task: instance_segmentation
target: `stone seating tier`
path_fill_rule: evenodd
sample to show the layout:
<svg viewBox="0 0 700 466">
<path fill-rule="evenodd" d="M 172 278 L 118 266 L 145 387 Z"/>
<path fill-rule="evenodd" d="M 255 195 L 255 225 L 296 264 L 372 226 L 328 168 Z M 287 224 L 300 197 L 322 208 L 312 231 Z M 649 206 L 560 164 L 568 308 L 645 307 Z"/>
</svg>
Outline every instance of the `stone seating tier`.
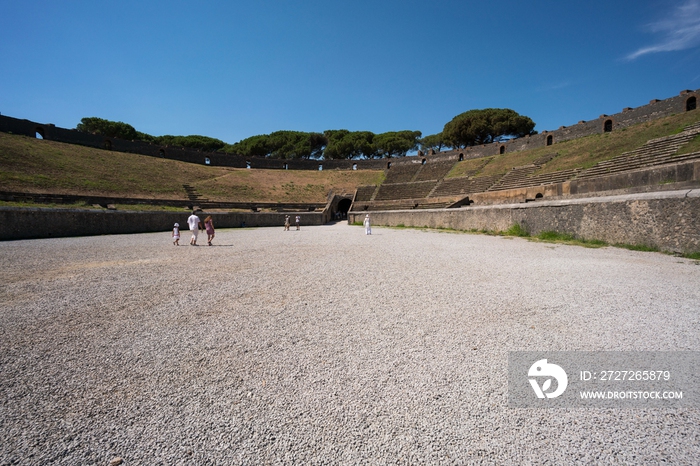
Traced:
<svg viewBox="0 0 700 466">
<path fill-rule="evenodd" d="M 523 177 L 522 178 L 514 179 L 504 183 L 500 183 L 497 188 L 493 187 L 490 191 L 509 189 L 513 189 L 552 184 L 567 181 L 575 177 L 580 170 L 581 169 L 572 169 Z"/>
<path fill-rule="evenodd" d="M 553 159 L 558 154 L 548 154 L 536 160 L 531 164 L 514 168 L 504 175 L 474 178 L 470 176 L 446 179 L 440 178 L 445 176 L 456 162 L 436 162 L 425 164 L 396 165 L 387 171 L 387 180 L 377 190 L 373 187 L 366 187 L 362 194 L 358 188 L 357 200 L 363 199 L 363 203 L 352 210 L 387 210 L 406 209 L 447 207 L 451 204 L 437 199 L 449 197 L 457 198 L 480 192 L 515 189 L 559 183 L 571 180 L 599 177 L 614 173 L 633 170 L 646 167 L 700 159 L 700 152 L 681 155 L 674 155 L 677 151 L 700 133 L 700 122 L 685 128 L 681 133 L 648 141 L 644 146 L 609 160 L 601 162 L 588 169 L 575 168 L 556 172 L 533 175 L 544 164 Z M 414 181 L 396 182 L 400 178 Z M 431 181 L 416 181 L 428 177 Z"/>
<path fill-rule="evenodd" d="M 357 202 L 370 201 L 377 187 L 372 185 L 369 186 L 358 186 L 355 201 Z"/>
<path fill-rule="evenodd" d="M 380 186 L 379 190 L 375 197 L 375 200 L 388 200 L 409 199 L 426 198 L 438 181 L 420 181 L 422 182 L 400 183 L 396 183 L 392 184 L 384 183 Z"/>
<path fill-rule="evenodd" d="M 417 181 L 438 180 L 444 178 L 454 166 L 456 162 L 453 160 L 442 162 L 432 162 L 422 165 L 422 169 L 420 170 L 412 181 Z"/>
<path fill-rule="evenodd" d="M 674 155 L 679 149 L 700 133 L 700 124 L 695 124 L 687 127 L 680 134 L 650 140 L 640 148 L 622 154 L 612 159 L 600 162 L 588 169 L 583 170 L 577 174 L 577 179 L 587 179 L 624 171 L 632 170 L 644 167 L 678 162 L 694 158 L 692 157 Z"/>
<path fill-rule="evenodd" d="M 507 173 L 496 183 L 489 188 L 488 191 L 493 191 L 497 190 L 510 189 L 520 187 L 524 180 L 531 174 L 540 168 L 538 165 L 532 164 L 520 167 L 516 167 Z"/>
<path fill-rule="evenodd" d="M 473 193 L 486 191 L 492 185 L 500 179 L 500 175 L 495 176 L 472 178 L 464 177 L 444 179 L 430 195 L 430 197 L 465 196 Z"/>
<path fill-rule="evenodd" d="M 384 183 L 405 183 L 411 181 L 422 167 L 419 163 L 411 163 L 407 164 L 393 164 L 391 168 L 385 170 L 386 177 Z"/>
<path fill-rule="evenodd" d="M 451 198 L 429 199 L 424 198 L 420 199 L 389 200 L 383 201 L 371 201 L 353 204 L 352 212 L 375 211 L 398 210 L 427 209 L 444 209 L 455 203 L 459 199 Z"/>
</svg>

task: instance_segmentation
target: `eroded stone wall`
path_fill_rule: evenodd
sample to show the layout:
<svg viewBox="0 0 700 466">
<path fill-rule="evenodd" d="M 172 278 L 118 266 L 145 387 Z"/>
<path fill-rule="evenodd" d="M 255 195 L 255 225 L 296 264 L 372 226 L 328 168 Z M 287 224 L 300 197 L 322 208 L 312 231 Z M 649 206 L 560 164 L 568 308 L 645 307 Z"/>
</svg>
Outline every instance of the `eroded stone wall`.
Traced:
<svg viewBox="0 0 700 466">
<path fill-rule="evenodd" d="M 164 232 L 172 230 L 174 223 L 178 222 L 184 232 L 187 228 L 186 220 L 191 213 L 110 211 L 94 210 L 25 208 L 0 208 L 0 240 L 11 240 L 44 238 L 156 232 Z M 217 212 L 209 213 L 205 212 L 197 214 L 203 221 L 206 216 L 211 215 L 216 228 L 260 227 L 283 226 L 285 215 L 300 215 L 303 226 L 324 224 L 324 212 L 280 213 L 257 213 L 237 212 L 223 213 Z"/>
<path fill-rule="evenodd" d="M 371 212 L 370 217 L 373 225 L 443 228 L 451 228 L 459 230 L 477 230 L 504 231 L 516 224 L 523 226 L 529 233 L 535 235 L 544 231 L 554 231 L 571 234 L 579 238 L 602 240 L 612 244 L 620 243 L 652 246 L 661 250 L 688 253 L 700 252 L 700 189 L 547 201 L 523 204 L 507 204 L 444 210 Z M 351 212 L 348 219 L 350 223 L 362 221 L 366 212 Z"/>
</svg>

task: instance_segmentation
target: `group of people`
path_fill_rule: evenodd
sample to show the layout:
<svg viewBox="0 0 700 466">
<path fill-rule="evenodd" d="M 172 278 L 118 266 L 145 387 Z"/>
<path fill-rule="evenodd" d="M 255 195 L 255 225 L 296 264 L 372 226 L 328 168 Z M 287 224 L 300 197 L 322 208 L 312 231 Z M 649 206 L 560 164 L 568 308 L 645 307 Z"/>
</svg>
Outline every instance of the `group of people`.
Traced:
<svg viewBox="0 0 700 466">
<path fill-rule="evenodd" d="M 207 242 L 209 246 L 212 246 L 212 241 L 215 237 L 215 233 L 212 216 L 207 216 L 203 223 L 193 210 L 192 214 L 188 219 L 187 222 L 192 235 L 190 239 L 190 245 L 197 246 L 198 234 L 200 230 L 206 230 L 207 234 Z M 173 242 L 174 245 L 179 246 L 180 232 L 179 224 L 175 222 L 172 234 Z"/>
<path fill-rule="evenodd" d="M 197 246 L 198 234 L 200 230 L 206 230 L 207 234 L 207 244 L 212 247 L 212 241 L 215 237 L 215 233 L 212 216 L 207 216 L 203 223 L 194 210 L 192 214 L 188 219 L 187 222 L 192 235 L 190 239 L 190 245 Z M 179 223 L 175 223 L 172 233 L 173 244 L 179 247 L 180 233 Z M 368 213 L 363 222 L 366 235 L 371 235 L 371 227 L 369 215 Z M 291 224 L 290 215 L 285 215 L 284 231 L 289 231 Z M 296 230 L 300 230 L 300 216 L 296 215 L 295 220 Z"/>
<path fill-rule="evenodd" d="M 287 215 L 285 216 L 284 231 L 289 231 L 290 229 L 290 217 L 291 216 Z M 300 220 L 301 220 L 299 215 L 296 215 L 295 219 L 296 229 L 296 230 L 300 230 Z"/>
</svg>

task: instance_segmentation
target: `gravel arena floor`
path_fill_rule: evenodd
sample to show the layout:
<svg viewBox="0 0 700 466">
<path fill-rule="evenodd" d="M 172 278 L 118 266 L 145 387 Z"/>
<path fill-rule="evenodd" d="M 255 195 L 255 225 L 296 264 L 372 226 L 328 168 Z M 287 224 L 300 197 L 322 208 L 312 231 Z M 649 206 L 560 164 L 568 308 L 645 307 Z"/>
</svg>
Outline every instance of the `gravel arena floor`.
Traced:
<svg viewBox="0 0 700 466">
<path fill-rule="evenodd" d="M 507 352 L 517 350 L 700 350 L 700 265 L 695 261 L 659 254 L 612 248 L 591 249 L 480 235 L 378 228 L 368 237 L 360 227 L 337 224 L 286 232 L 279 228 L 220 230 L 213 246 L 188 247 L 189 232 L 183 232 L 182 246 L 174 247 L 167 233 L 0 242 L 1 277 L 0 288 L 0 464 L 118 464 L 129 465 L 240 464 L 697 464 L 700 460 L 700 409 L 515 409 L 507 407 Z"/>
</svg>

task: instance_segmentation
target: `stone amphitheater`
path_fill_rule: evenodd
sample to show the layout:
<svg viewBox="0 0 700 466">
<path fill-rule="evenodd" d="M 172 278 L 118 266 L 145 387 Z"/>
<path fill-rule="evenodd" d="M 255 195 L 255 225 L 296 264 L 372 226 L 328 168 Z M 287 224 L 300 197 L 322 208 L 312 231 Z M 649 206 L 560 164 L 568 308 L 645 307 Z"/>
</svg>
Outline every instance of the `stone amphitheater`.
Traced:
<svg viewBox="0 0 700 466">
<path fill-rule="evenodd" d="M 471 195 L 474 199 L 484 192 L 498 192 L 498 197 L 491 197 L 496 202 L 526 201 L 521 194 L 523 188 L 541 188 L 542 193 L 534 198 L 542 198 L 547 186 L 576 183 L 580 181 L 601 178 L 620 173 L 691 162 L 700 161 L 700 152 L 676 155 L 677 151 L 700 133 L 700 123 L 693 123 L 678 134 L 650 140 L 641 147 L 585 169 L 578 168 L 533 175 L 556 157 L 556 153 L 544 156 L 527 165 L 513 168 L 503 175 L 477 177 L 473 176 L 493 159 L 486 158 L 481 165 L 465 176 L 450 178 L 444 178 L 454 168 L 455 160 L 427 162 L 424 158 L 419 163 L 405 164 L 393 164 L 387 171 L 386 179 L 381 185 L 359 187 L 354 198 L 352 211 L 370 211 L 393 210 L 403 208 L 442 208 L 464 204 L 464 196 Z M 633 186 L 622 186 L 619 188 L 630 188 Z"/>
<path fill-rule="evenodd" d="M 386 179 L 379 186 L 362 186 L 350 195 L 331 196 L 325 206 L 305 210 L 301 231 L 282 232 L 283 212 L 212 213 L 219 228 L 213 247 L 172 246 L 169 229 L 183 214 L 0 208 L 0 225 L 1 241 L 0 312 L 0 465 L 33 464 L 669 464 L 694 465 L 700 456 L 700 408 L 697 401 L 667 407 L 526 409 L 508 407 L 508 353 L 516 351 L 700 351 L 700 262 L 679 256 L 700 251 L 700 153 L 678 153 L 700 133 L 699 123 L 587 168 L 540 173 L 557 159 L 555 142 L 642 122 L 655 109 L 689 111 L 696 93 L 687 91 L 675 98 L 539 135 L 538 139 L 367 164 L 385 169 Z M 381 228 L 375 225 L 444 228 L 456 230 L 505 230 L 516 224 L 532 233 L 551 230 L 617 243 L 641 244 L 677 254 L 646 253 L 611 247 L 592 249 L 513 238 L 431 230 Z M 476 176 L 497 153 L 552 143 L 554 151 L 500 175 Z M 376 227 L 370 237 L 361 228 L 327 221 L 341 209 L 351 225 L 369 214 Z M 446 177 L 457 163 L 469 159 L 484 159 L 460 177 Z M 26 131 L 42 130 L 47 138 L 77 136 L 29 122 Z M 172 151 L 167 154 L 198 161 L 203 155 Z M 131 147 L 128 142 L 110 141 L 110 147 Z M 29 241 L 27 231 L 46 236 Z M 269 169 L 274 161 L 252 161 Z M 105 143 L 85 136 L 85 144 Z"/>
</svg>

